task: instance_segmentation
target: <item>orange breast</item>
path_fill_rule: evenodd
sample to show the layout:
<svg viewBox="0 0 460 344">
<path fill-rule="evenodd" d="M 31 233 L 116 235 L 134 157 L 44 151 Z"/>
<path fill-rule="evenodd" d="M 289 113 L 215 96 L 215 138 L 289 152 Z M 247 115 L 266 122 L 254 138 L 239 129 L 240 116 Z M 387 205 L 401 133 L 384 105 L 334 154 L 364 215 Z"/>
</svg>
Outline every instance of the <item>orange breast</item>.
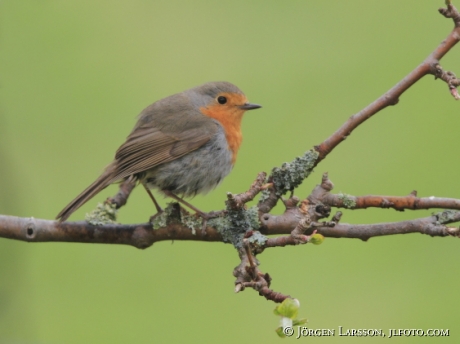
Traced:
<svg viewBox="0 0 460 344">
<path fill-rule="evenodd" d="M 234 164 L 236 160 L 238 151 L 242 141 L 241 124 L 242 118 L 244 111 L 236 107 L 231 108 L 219 105 L 212 105 L 214 106 L 203 107 L 199 109 L 203 114 L 219 121 L 225 130 L 225 134 L 229 149 L 232 153 L 232 164 Z"/>
</svg>

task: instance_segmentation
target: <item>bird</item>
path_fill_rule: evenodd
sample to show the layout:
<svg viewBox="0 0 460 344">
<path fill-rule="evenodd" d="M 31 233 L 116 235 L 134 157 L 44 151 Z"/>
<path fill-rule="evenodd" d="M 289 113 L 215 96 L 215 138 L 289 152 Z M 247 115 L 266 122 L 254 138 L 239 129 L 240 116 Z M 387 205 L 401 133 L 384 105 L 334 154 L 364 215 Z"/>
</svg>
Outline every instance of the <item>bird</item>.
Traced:
<svg viewBox="0 0 460 344">
<path fill-rule="evenodd" d="M 182 198 L 207 193 L 218 185 L 231 171 L 237 159 L 237 155 L 242 141 L 241 124 L 245 111 L 261 108 L 261 105 L 250 103 L 244 93 L 236 86 L 228 82 L 219 82 L 209 82 L 159 100 L 144 109 L 139 115 L 136 124 L 124 143 L 117 149 L 114 159 L 96 180 L 84 190 L 57 215 L 56 219 L 62 222 L 67 220 L 71 214 L 101 191 L 111 184 L 128 180 L 134 183 L 143 185 L 154 203 L 158 213 L 162 211 L 149 189 L 155 189 L 164 195 L 172 198 L 195 211 L 205 219 L 207 215 Z"/>
</svg>

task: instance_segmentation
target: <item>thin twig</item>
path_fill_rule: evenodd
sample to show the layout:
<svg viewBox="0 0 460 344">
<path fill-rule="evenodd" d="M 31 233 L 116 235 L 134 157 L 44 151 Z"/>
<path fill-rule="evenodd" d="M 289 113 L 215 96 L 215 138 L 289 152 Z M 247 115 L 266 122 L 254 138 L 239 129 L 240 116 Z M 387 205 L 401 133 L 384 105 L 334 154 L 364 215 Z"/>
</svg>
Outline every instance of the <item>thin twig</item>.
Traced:
<svg viewBox="0 0 460 344">
<path fill-rule="evenodd" d="M 388 106 L 397 104 L 400 96 L 414 84 L 427 74 L 431 74 L 435 75 L 437 66 L 444 55 L 450 51 L 460 40 L 460 26 L 457 24 L 459 20 L 458 13 L 455 8 L 451 5 L 449 15 L 456 16 L 454 20 L 456 24 L 452 32 L 447 37 L 423 62 L 392 88 L 375 101 L 359 112 L 351 117 L 333 134 L 319 145 L 315 146 L 315 150 L 318 151 L 319 155 L 316 165 L 327 157 L 330 152 L 343 141 L 362 123 L 380 111 Z M 456 12 L 452 12 L 454 8 Z"/>
</svg>

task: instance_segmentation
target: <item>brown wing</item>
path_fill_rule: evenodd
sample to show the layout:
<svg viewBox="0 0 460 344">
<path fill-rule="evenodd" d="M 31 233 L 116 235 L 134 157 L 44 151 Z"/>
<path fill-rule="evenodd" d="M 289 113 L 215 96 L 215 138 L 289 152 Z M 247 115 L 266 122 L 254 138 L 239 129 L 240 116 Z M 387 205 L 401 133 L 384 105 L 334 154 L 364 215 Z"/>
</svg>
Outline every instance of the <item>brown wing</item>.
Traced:
<svg viewBox="0 0 460 344">
<path fill-rule="evenodd" d="M 213 130 L 208 130 L 211 128 L 196 128 L 184 131 L 177 135 L 165 134 L 156 128 L 147 125 L 136 128 L 127 139 L 125 143 L 117 150 L 115 158 L 115 169 L 113 177 L 113 182 L 135 174 L 143 172 L 162 164 L 171 161 L 197 149 L 209 141 L 216 131 L 217 127 Z"/>
<path fill-rule="evenodd" d="M 97 194 L 109 185 L 115 182 L 136 174 L 146 171 L 165 162 L 171 161 L 199 148 L 211 139 L 211 138 L 218 130 L 216 125 L 209 125 L 209 121 L 205 126 L 183 131 L 178 135 L 166 134 L 158 129 L 148 124 L 137 127 L 128 137 L 125 143 L 116 152 L 115 160 L 107 167 L 100 177 L 89 186 L 60 212 L 57 217 L 61 221 L 65 221 L 72 213 Z"/>
</svg>

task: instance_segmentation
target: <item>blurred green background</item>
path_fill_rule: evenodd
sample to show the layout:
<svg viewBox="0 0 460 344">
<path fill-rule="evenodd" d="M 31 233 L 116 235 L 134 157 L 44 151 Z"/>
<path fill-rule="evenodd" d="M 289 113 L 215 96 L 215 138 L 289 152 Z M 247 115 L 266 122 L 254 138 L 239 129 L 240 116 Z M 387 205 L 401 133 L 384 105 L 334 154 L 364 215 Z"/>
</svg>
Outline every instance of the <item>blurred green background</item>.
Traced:
<svg viewBox="0 0 460 344">
<path fill-rule="evenodd" d="M 0 2 L 1 41 L 0 58 L 0 214 L 50 219 L 97 177 L 132 128 L 137 114 L 155 100 L 208 81 L 225 80 L 238 84 L 252 102 L 263 104 L 263 109 L 246 114 L 243 125 L 244 140 L 234 172 L 214 191 L 192 201 L 202 210 L 222 209 L 226 191 L 237 193 L 246 190 L 258 172 L 280 165 L 325 139 L 349 117 L 380 96 L 414 68 L 445 38 L 454 25 L 436 12 L 444 0 L 371 1 L 195 1 L 46 1 L 4 0 Z M 234 295 L 232 269 L 239 263 L 237 253 L 229 244 L 188 242 L 161 242 L 144 251 L 122 246 L 51 243 L 30 244 L 0 238 L 0 343 L 110 343 L 279 342 L 274 330 L 279 325 L 271 304 L 250 290 Z M 309 319 L 308 328 L 388 328 L 450 329 L 450 337 L 426 339 L 431 342 L 458 343 L 460 339 L 458 284 L 459 241 L 414 234 L 372 239 L 368 241 L 328 239 L 320 246 L 311 245 L 268 250 L 259 257 L 262 271 L 272 274 L 273 288 L 301 300 L 301 316 Z M 399 105 L 387 109 L 361 126 L 324 161 L 296 193 L 304 198 L 327 170 L 337 191 L 355 195 L 374 194 L 405 195 L 416 188 L 421 196 L 460 197 L 458 151 L 459 103 L 452 99 L 445 84 L 427 76 L 401 97 Z M 424 217 L 432 212 L 399 212 L 379 209 L 344 213 L 343 223 L 371 223 Z M 122 223 L 145 222 L 155 209 L 142 188 L 137 188 L 119 217 Z M 80 219 L 98 203 L 118 190 L 113 185 L 76 212 L 70 220 Z M 460 72 L 460 50 L 458 46 L 441 62 L 445 69 Z M 356 337 L 303 338 L 320 343 L 356 343 Z M 393 343 L 420 343 L 417 337 L 392 338 Z M 365 339 L 368 343 L 381 342 L 379 337 Z"/>
</svg>

